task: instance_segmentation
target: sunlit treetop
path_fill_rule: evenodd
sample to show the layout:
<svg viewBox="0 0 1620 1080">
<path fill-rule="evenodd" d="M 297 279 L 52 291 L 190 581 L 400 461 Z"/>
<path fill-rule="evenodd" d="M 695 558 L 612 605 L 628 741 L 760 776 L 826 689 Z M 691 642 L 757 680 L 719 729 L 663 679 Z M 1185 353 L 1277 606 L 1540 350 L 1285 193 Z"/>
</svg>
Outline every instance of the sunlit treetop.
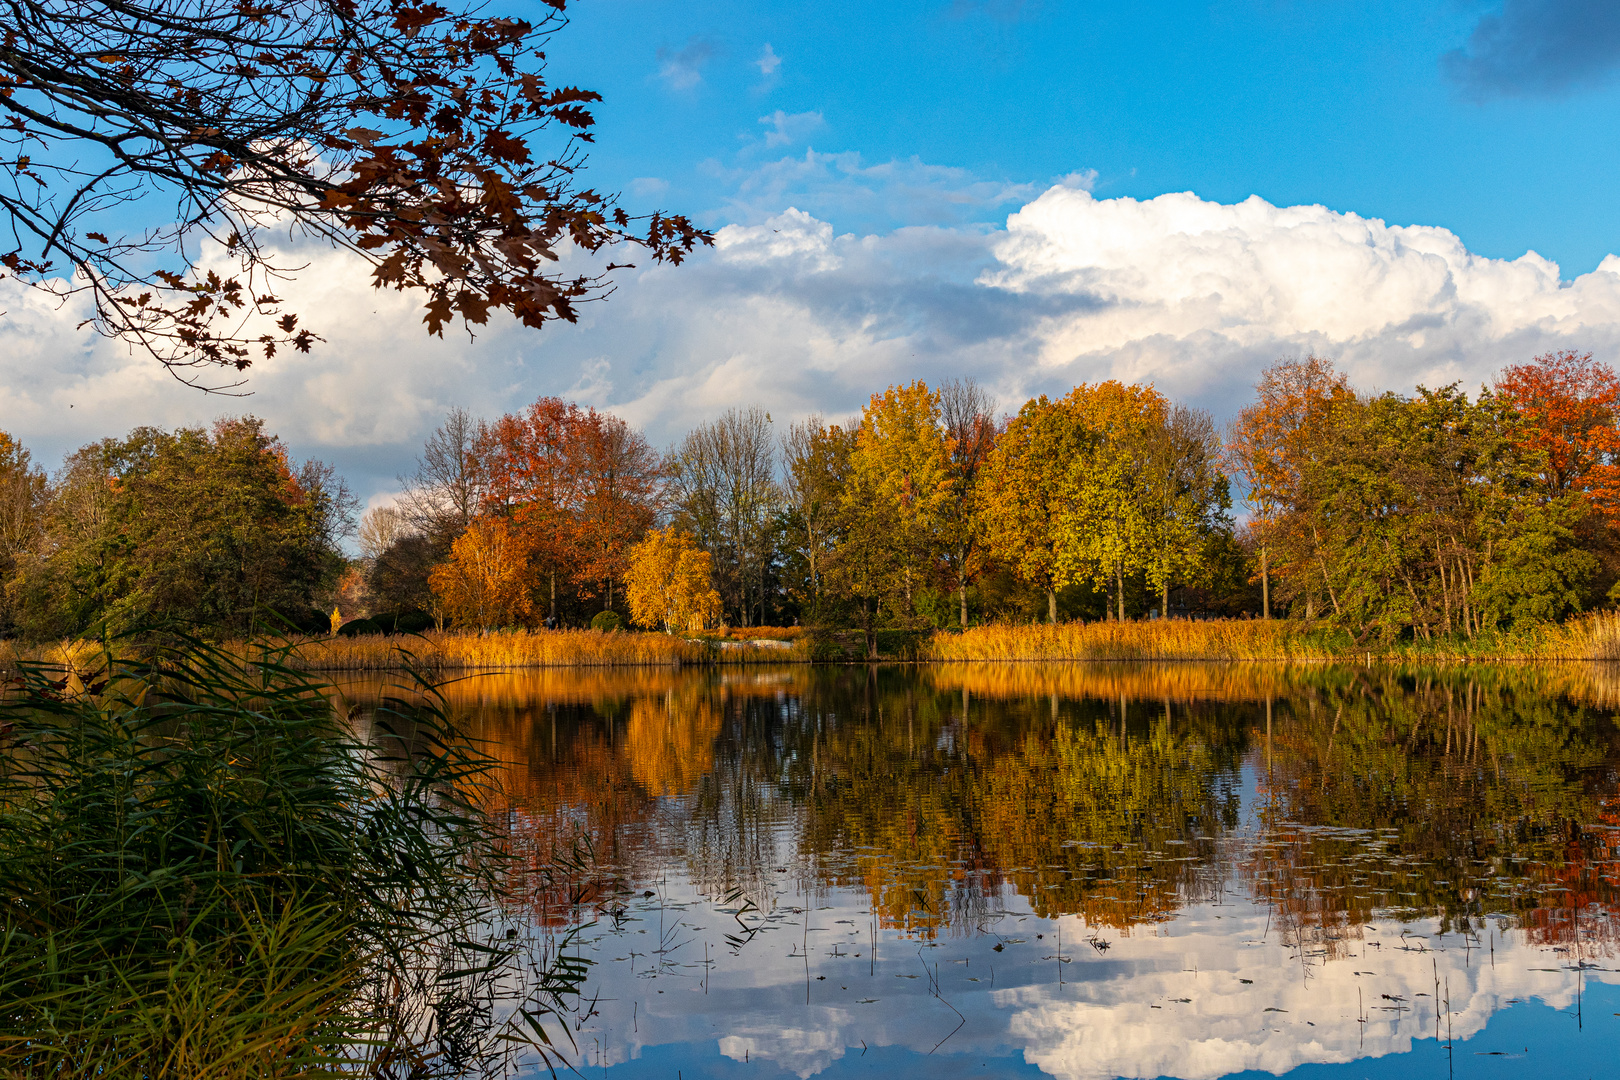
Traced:
<svg viewBox="0 0 1620 1080">
<path fill-rule="evenodd" d="M 422 293 L 426 329 L 437 336 L 457 317 L 470 329 L 502 309 L 528 326 L 576 318 L 579 303 L 605 295 L 614 264 L 563 274 L 557 264 L 570 246 L 590 254 L 630 243 L 656 261 L 677 262 L 710 237 L 683 216 L 658 214 L 632 219 L 607 195 L 577 185 L 584 144 L 592 141 L 594 91 L 547 84 L 543 44 L 565 24 L 563 0 L 545 0 L 546 17 L 537 24 L 465 3 L 379 0 L 5 0 L 0 45 L 0 200 L 11 229 L 0 241 L 0 272 L 63 296 L 85 292 L 94 300 L 93 328 L 149 351 L 172 369 L 223 366 L 239 371 L 287 346 L 306 352 L 321 338 L 274 294 L 299 268 L 275 261 L 274 234 L 316 239 L 359 254 L 371 264 L 373 285 Z"/>
</svg>

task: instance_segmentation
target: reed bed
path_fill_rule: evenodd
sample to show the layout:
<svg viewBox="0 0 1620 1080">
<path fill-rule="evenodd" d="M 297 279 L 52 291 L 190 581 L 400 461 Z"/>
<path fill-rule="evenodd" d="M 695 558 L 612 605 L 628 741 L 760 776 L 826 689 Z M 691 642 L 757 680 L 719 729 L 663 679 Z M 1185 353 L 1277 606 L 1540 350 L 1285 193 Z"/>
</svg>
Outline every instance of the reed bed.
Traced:
<svg viewBox="0 0 1620 1080">
<path fill-rule="evenodd" d="M 935 633 L 925 650 L 925 659 L 943 661 L 1120 661 L 1124 660 L 1317 661 L 1335 658 L 1337 651 L 1321 643 L 1320 633 L 1307 633 L 1303 625 L 1277 620 L 1160 621 L 1010 625 L 991 624 L 956 633 Z"/>
<path fill-rule="evenodd" d="M 285 653 L 264 649 L 249 655 L 172 640 L 140 648 L 134 660 L 107 651 L 70 673 L 25 662 L 0 707 L 0 1003 L 0 1076 L 30 1080 L 385 1076 L 410 1061 L 412 1077 L 457 1076 L 518 1061 L 555 1063 L 546 1028 L 562 1034 L 560 1013 L 583 977 L 583 967 L 544 943 L 522 939 L 506 905 L 533 882 L 475 795 L 497 764 L 463 738 L 430 691 L 416 703 L 384 702 L 372 714 L 364 742 L 329 704 L 324 684 L 283 664 Z"/>
<path fill-rule="evenodd" d="M 936 661 L 1261 661 L 1283 663 L 1343 661 L 1370 663 L 1620 660 L 1620 612 L 1597 612 L 1559 624 L 1548 624 L 1510 633 L 1485 633 L 1471 637 L 1445 636 L 1392 643 L 1359 643 L 1348 631 L 1295 620 L 1166 620 L 1026 625 L 990 624 L 958 633 L 936 632 L 925 648 L 924 659 Z"/>
<path fill-rule="evenodd" d="M 434 670 L 514 669 L 548 667 L 650 667 L 708 663 L 713 657 L 709 645 L 661 633 L 603 632 L 588 630 L 512 630 L 483 634 L 448 631 L 406 636 L 369 635 L 307 639 L 295 642 L 289 665 L 308 671 L 394 671 L 402 665 L 401 649 L 409 653 L 417 665 Z"/>
</svg>

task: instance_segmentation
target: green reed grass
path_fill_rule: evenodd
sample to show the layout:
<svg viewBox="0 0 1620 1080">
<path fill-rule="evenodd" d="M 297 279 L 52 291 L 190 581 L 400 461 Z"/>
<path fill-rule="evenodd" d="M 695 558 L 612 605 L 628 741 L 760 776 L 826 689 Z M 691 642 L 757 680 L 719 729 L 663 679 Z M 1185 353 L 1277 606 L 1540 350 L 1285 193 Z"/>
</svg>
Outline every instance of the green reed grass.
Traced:
<svg viewBox="0 0 1620 1080">
<path fill-rule="evenodd" d="M 460 735 L 430 683 L 418 676 L 368 718 L 338 715 L 326 687 L 287 665 L 286 649 L 262 648 L 251 662 L 193 640 L 126 654 L 105 653 L 83 674 L 26 665 L 0 702 L 0 1073 L 19 1078 L 431 1076 L 476 1075 L 524 1053 L 555 1063 L 551 1039 L 585 969 L 551 942 L 529 938 L 504 913 L 525 888 L 502 836 L 477 807 L 492 761 Z"/>
</svg>

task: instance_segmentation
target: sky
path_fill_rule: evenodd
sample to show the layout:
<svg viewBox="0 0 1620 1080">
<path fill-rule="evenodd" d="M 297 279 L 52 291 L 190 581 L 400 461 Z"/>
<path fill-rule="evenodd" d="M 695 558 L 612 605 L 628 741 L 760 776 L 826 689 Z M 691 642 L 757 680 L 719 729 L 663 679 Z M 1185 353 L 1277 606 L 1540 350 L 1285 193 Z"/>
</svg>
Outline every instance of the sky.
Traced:
<svg viewBox="0 0 1620 1080">
<path fill-rule="evenodd" d="M 336 463 L 365 503 L 385 503 L 450 405 L 493 417 L 554 393 L 618 413 L 662 447 L 731 406 L 763 405 L 779 426 L 812 413 L 843 418 L 892 382 L 973 377 L 1012 412 L 1028 397 L 1107 377 L 1147 382 L 1224 420 L 1240 408 L 1259 371 L 1279 357 L 1313 352 L 1333 359 L 1366 391 L 1488 381 L 1501 366 L 1564 347 L 1620 363 L 1620 6 L 1609 0 L 1220 0 L 1107 4 L 1089 0 L 892 0 L 888 3 L 579 0 L 550 46 L 550 78 L 602 92 L 587 181 L 636 211 L 682 211 L 716 233 L 716 245 L 684 265 L 621 272 L 615 295 L 588 308 L 578 325 L 529 330 L 497 320 L 477 335 L 427 339 L 412 298 L 372 293 L 352 256 L 298 249 L 310 267 L 286 295 L 326 344 L 255 366 L 242 399 L 203 395 L 178 384 L 152 362 L 76 327 L 83 314 L 0 284 L 0 428 L 20 436 L 48 468 L 81 443 L 146 423 L 173 427 L 246 411 L 264 417 L 297 456 Z"/>
</svg>

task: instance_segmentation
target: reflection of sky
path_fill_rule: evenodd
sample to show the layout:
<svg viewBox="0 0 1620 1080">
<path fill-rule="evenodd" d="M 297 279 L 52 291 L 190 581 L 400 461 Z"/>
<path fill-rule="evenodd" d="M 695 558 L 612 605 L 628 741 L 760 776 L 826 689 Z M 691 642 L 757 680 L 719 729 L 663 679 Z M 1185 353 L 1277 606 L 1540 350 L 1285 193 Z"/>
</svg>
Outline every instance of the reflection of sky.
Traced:
<svg viewBox="0 0 1620 1080">
<path fill-rule="evenodd" d="M 1447 1039 L 1443 1004 L 1450 995 L 1450 1035 L 1459 1041 L 1475 1036 L 1504 1008 L 1532 1001 L 1574 1012 L 1578 986 L 1620 983 L 1615 971 L 1595 967 L 1578 976 L 1563 957 L 1487 926 L 1475 948 L 1430 921 L 1373 923 L 1332 960 L 1290 947 L 1264 907 L 1244 900 L 1189 905 L 1175 919 L 1122 937 L 1115 930 L 1093 934 L 1078 917 L 1063 917 L 1060 961 L 1056 923 L 1034 917 L 1013 893 L 978 935 L 919 942 L 879 928 L 872 957 L 873 924 L 863 894 L 843 890 L 814 899 L 807 929 L 800 898 L 785 888 L 763 930 L 739 949 L 727 948 L 723 935 L 739 930 L 735 921 L 671 878 L 659 896 L 637 900 L 619 929 L 606 921 L 587 934 L 582 953 L 595 962 L 596 1015 L 578 1031 L 582 1065 L 620 1067 L 633 1075 L 680 1061 L 697 1076 L 724 1062 L 768 1064 L 800 1078 L 840 1069 L 874 1048 L 981 1063 L 1019 1061 L 1062 1079 L 1175 1077 L 1202 1080 L 1250 1070 L 1280 1075 L 1305 1064 L 1343 1063 L 1406 1054 L 1422 1042 Z"/>
</svg>

